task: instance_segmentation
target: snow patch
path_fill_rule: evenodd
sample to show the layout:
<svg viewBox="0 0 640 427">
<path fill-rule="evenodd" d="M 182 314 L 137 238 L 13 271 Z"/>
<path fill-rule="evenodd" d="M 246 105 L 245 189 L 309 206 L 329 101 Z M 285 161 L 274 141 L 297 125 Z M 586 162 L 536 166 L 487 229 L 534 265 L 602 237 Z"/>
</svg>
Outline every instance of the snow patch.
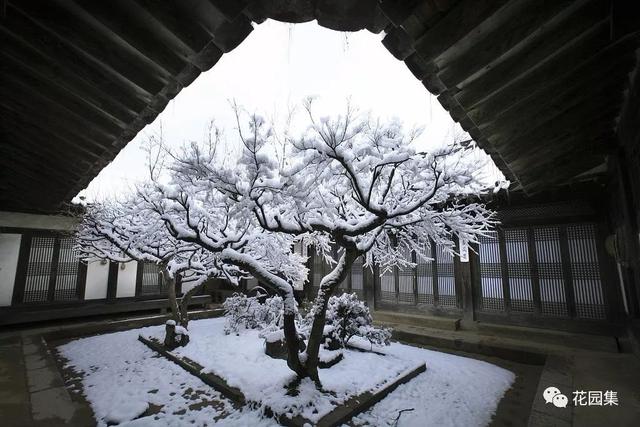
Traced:
<svg viewBox="0 0 640 427">
<path fill-rule="evenodd" d="M 273 332 L 272 332 L 265 335 L 265 341 L 268 343 L 275 343 L 284 340 L 284 331 L 282 330 L 278 330 Z"/>
<path fill-rule="evenodd" d="M 113 423 L 118 424 L 138 418 L 141 415 L 147 410 L 149 406 L 148 402 L 139 400 L 123 400 L 118 402 L 104 418 L 104 421 L 110 424 Z"/>
</svg>

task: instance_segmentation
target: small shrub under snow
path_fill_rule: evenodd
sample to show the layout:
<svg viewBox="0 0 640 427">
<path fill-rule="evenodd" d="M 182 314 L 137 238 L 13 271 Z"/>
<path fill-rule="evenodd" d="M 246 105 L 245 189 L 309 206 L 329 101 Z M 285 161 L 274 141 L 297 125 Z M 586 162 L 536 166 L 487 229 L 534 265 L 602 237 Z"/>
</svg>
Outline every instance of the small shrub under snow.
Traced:
<svg viewBox="0 0 640 427">
<path fill-rule="evenodd" d="M 373 326 L 373 321 L 369 309 L 364 302 L 360 301 L 355 293 L 351 294 L 345 293 L 339 296 L 333 296 L 329 299 L 326 317 L 326 325 L 324 331 L 324 335 L 330 340 L 337 341 L 345 348 L 351 338 L 355 336 L 361 337 L 367 340 L 373 345 L 388 345 L 391 337 L 391 330 L 387 328 L 378 328 Z"/>
<path fill-rule="evenodd" d="M 326 324 L 323 331 L 323 335 L 326 339 L 325 347 L 331 350 L 335 350 L 341 347 L 345 348 L 352 337 L 357 336 L 365 339 L 373 345 L 388 345 L 391 337 L 391 330 L 387 328 L 377 328 L 372 325 L 372 318 L 368 307 L 353 294 L 343 294 L 339 296 L 332 296 L 328 303 Z M 226 334 L 237 333 L 243 330 L 260 329 L 259 337 L 266 339 L 270 343 L 284 339 L 283 329 L 283 319 L 284 309 L 282 297 L 276 296 L 268 298 L 261 304 L 256 297 L 248 297 L 243 294 L 236 293 L 222 304 L 225 310 L 225 325 L 224 330 Z M 301 350 L 304 350 L 304 340 L 310 329 L 313 321 L 313 310 L 310 310 L 304 320 L 297 315 L 298 330 L 301 335 Z"/>
<path fill-rule="evenodd" d="M 244 329 L 261 329 L 263 337 L 268 334 L 282 329 L 283 323 L 284 305 L 281 296 L 274 296 L 266 299 L 262 304 L 258 301 L 258 297 L 248 297 L 243 294 L 236 293 L 231 297 L 227 298 L 223 304 L 225 311 L 225 328 L 224 330 L 226 334 L 237 333 Z"/>
</svg>

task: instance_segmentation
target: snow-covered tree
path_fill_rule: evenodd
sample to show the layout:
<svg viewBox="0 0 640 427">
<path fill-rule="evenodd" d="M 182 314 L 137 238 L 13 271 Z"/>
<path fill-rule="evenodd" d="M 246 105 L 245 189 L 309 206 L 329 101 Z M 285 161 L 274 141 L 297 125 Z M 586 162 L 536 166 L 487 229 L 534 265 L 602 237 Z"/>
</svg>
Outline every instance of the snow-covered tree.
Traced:
<svg viewBox="0 0 640 427">
<path fill-rule="evenodd" d="M 309 122 L 309 129 L 301 137 L 288 137 L 287 159 L 277 162 L 273 143 L 273 133 L 265 120 L 256 114 L 248 115 L 248 125 L 244 125 L 241 111 L 237 109 L 238 135 L 243 148 L 241 158 L 231 167 L 223 167 L 206 151 L 193 144 L 175 156 L 169 167 L 170 180 L 166 185 L 155 181 L 155 187 L 145 198 L 176 240 L 195 244 L 213 254 L 222 264 L 235 266 L 277 291 L 284 301 L 284 332 L 289 350 L 287 365 L 301 377 L 309 377 L 319 383 L 317 365 L 328 300 L 333 292 L 346 277 L 354 260 L 364 256 L 366 267 L 377 263 L 383 271 L 397 265 L 411 265 L 405 254 L 414 251 L 419 258 L 428 259 L 433 241 L 453 253 L 458 240 L 473 242 L 492 226 L 492 213 L 479 203 L 467 202 L 468 195 L 482 190 L 477 162 L 467 161 L 474 147 L 456 143 L 428 152 L 419 152 L 412 148 L 413 133 L 406 135 L 398 122 L 369 121 L 350 109 L 336 118 L 316 118 L 310 101 L 305 104 Z M 290 250 L 295 242 L 311 245 L 334 267 L 322 280 L 313 308 L 313 321 L 304 355 L 299 354 L 299 336 L 296 330 L 293 285 L 306 279 L 305 259 Z M 337 260 L 331 257 L 337 246 Z"/>
<path fill-rule="evenodd" d="M 75 235 L 76 247 L 80 256 L 85 259 L 104 259 L 116 262 L 128 262 L 132 261 L 153 263 L 158 266 L 166 286 L 173 319 L 176 325 L 184 328 L 188 327 L 188 305 L 191 297 L 199 292 L 208 278 L 215 277 L 231 277 L 235 280 L 242 272 L 232 266 L 221 264 L 207 251 L 198 245 L 173 238 L 158 215 L 147 207 L 144 197 L 139 197 L 141 193 L 120 201 L 113 200 L 87 205 L 81 222 Z M 187 291 L 178 302 L 176 293 L 176 281 L 178 277 Z"/>
<path fill-rule="evenodd" d="M 478 163 L 469 159 L 474 146 L 455 143 L 427 152 L 416 151 L 411 144 L 416 133 L 405 133 L 398 122 L 371 121 L 348 108 L 345 114 L 332 118 L 315 116 L 312 101 L 305 103 L 309 127 L 301 136 L 287 135 L 285 148 L 264 119 L 255 114 L 246 114 L 236 108 L 239 141 L 243 145 L 239 161 L 221 163 L 210 147 L 192 144 L 173 154 L 166 167 L 166 180 L 151 174 L 151 183 L 140 188 L 131 204 L 135 212 L 145 212 L 142 218 L 152 218 L 148 226 L 134 232 L 136 242 L 148 233 L 151 241 L 161 243 L 153 233 L 162 233 L 176 247 L 200 248 L 198 257 L 204 269 L 214 268 L 226 274 L 232 282 L 247 273 L 275 291 L 283 299 L 283 323 L 288 355 L 287 364 L 300 378 L 309 377 L 319 384 L 318 359 L 329 299 L 348 274 L 355 259 L 363 257 L 367 268 L 377 263 L 383 272 L 396 265 L 412 265 L 404 254 L 414 252 L 422 259 L 429 259 L 431 243 L 440 244 L 446 251 L 455 252 L 457 240 L 474 242 L 493 225 L 492 213 L 480 203 L 468 202 L 468 196 L 483 190 Z M 295 322 L 296 311 L 293 288 L 307 279 L 306 258 L 291 251 L 295 243 L 314 246 L 316 252 L 334 267 L 322 280 L 312 308 L 312 322 L 304 354 Z"/>
<path fill-rule="evenodd" d="M 243 273 L 236 267 L 222 263 L 211 253 L 199 245 L 174 238 L 165 226 L 165 222 L 153 208 L 153 200 L 149 198 L 157 195 L 155 182 L 160 178 L 165 169 L 166 158 L 168 153 L 164 146 L 163 128 L 161 124 L 157 132 L 147 137 L 143 142 L 142 149 L 146 152 L 148 181 L 138 185 L 134 193 L 125 196 L 92 203 L 83 203 L 84 209 L 79 226 L 75 235 L 76 248 L 80 257 L 87 260 L 102 259 L 117 262 L 128 262 L 133 261 L 157 264 L 166 287 L 174 325 L 181 328 L 188 328 L 188 308 L 191 298 L 202 290 L 208 278 L 225 278 L 236 283 Z M 210 155 L 215 156 L 221 136 L 213 121 L 208 124 L 208 135 L 202 146 Z M 178 278 L 186 291 L 180 300 L 177 299 L 176 286 Z"/>
</svg>

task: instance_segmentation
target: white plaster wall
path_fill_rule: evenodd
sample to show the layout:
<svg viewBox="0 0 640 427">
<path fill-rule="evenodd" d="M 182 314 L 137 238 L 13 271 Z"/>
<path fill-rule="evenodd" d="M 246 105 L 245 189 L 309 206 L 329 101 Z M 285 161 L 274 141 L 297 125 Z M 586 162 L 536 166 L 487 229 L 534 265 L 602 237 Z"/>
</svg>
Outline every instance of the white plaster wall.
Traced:
<svg viewBox="0 0 640 427">
<path fill-rule="evenodd" d="M 0 234 L 0 306 L 7 306 L 11 305 L 19 253 L 21 238 L 21 234 Z"/>
<path fill-rule="evenodd" d="M 118 267 L 118 274 L 117 289 L 116 298 L 131 297 L 135 296 L 135 291 L 137 268 L 137 262 L 129 262 L 127 263 L 120 263 Z"/>
<path fill-rule="evenodd" d="M 72 217 L 49 215 L 41 215 L 22 213 L 0 211 L 0 226 L 2 227 L 25 228 L 55 230 L 72 230 L 76 227 L 78 219 Z"/>
<path fill-rule="evenodd" d="M 99 261 L 93 261 L 87 264 L 87 275 L 85 293 L 85 300 L 98 299 L 105 299 L 107 295 L 109 264 L 108 262 L 103 264 Z"/>
</svg>

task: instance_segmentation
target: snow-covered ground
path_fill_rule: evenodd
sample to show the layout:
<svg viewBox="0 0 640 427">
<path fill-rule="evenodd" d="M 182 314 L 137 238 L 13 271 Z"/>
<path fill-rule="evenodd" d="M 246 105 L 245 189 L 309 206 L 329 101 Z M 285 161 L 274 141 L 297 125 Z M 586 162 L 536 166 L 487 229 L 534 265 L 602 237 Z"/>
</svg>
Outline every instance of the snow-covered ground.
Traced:
<svg viewBox="0 0 640 427">
<path fill-rule="evenodd" d="M 348 398 L 373 389 L 397 378 L 402 372 L 416 367 L 419 362 L 393 355 L 385 356 L 369 352 L 365 353 L 352 350 L 343 350 L 344 359 L 330 369 L 323 369 L 319 371 L 321 381 L 325 389 L 333 392 L 336 396 L 330 396 L 317 390 L 312 381 L 308 380 L 301 382 L 299 389 L 300 393 L 296 396 L 288 396 L 286 386 L 295 378 L 295 374 L 288 368 L 284 360 L 274 359 L 265 354 L 263 342 L 257 330 L 244 330 L 238 335 L 225 335 L 223 331 L 224 319 L 219 318 L 190 323 L 190 345 L 174 350 L 174 354 L 185 356 L 201 365 L 206 371 L 214 373 L 224 378 L 230 386 L 239 388 L 248 400 L 258 402 L 279 414 L 290 413 L 294 415 L 301 415 L 307 419 L 315 422 Z"/>
<path fill-rule="evenodd" d="M 161 357 L 137 340 L 140 333 L 158 333 L 164 327 L 151 327 L 78 339 L 57 348 L 60 353 L 78 373 L 83 375 L 83 392 L 93 409 L 98 426 L 134 419 L 129 422 L 122 422 L 120 426 L 201 426 L 217 424 L 227 426 L 276 426 L 272 420 L 263 419 L 257 411 L 246 409 L 240 411 L 234 408 L 231 402 L 207 385 L 175 364 Z M 159 410 L 156 414 L 135 419 L 148 408 Z"/>
<path fill-rule="evenodd" d="M 421 362 L 426 362 L 427 371 L 397 389 L 386 398 L 354 420 L 354 424 L 394 425 L 400 409 L 414 409 L 401 414 L 397 426 L 482 426 L 488 423 L 500 400 L 515 378 L 511 372 L 485 362 L 395 343 L 381 349 L 387 356 L 345 350 L 345 358 L 332 368 L 320 371 L 323 386 L 335 393 L 334 403 L 320 395 L 310 383 L 302 382 L 298 397 L 285 396 L 283 386 L 293 377 L 284 360 L 271 359 L 264 354 L 263 340 L 259 339 L 256 331 L 244 331 L 239 336 L 223 334 L 224 319 L 207 319 L 190 322 L 191 344 L 174 352 L 192 359 L 224 378 L 231 384 L 241 389 L 250 400 L 263 402 L 278 411 L 288 406 L 309 418 L 318 418 L 335 404 L 349 396 L 379 385 Z M 150 406 L 160 412 L 130 422 L 125 425 L 198 425 L 211 424 L 252 426 L 273 425 L 274 421 L 262 418 L 258 409 L 237 410 L 221 395 L 171 362 L 157 357 L 137 339 L 138 334 L 161 337 L 164 327 L 152 327 L 80 339 L 58 347 L 61 354 L 84 376 L 83 383 L 84 392 L 92 406 L 100 424 L 104 425 L 108 419 L 134 418 Z M 314 415 L 312 406 L 319 411 Z"/>
</svg>

